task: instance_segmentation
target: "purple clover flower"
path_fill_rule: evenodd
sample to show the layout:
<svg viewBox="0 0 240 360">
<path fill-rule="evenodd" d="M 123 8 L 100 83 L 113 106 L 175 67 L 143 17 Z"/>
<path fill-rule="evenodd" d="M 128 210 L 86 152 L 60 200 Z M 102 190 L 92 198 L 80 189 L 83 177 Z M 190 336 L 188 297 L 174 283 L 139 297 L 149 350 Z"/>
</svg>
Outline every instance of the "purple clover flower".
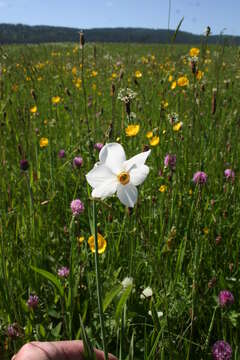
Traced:
<svg viewBox="0 0 240 360">
<path fill-rule="evenodd" d="M 175 170 L 176 164 L 176 155 L 168 154 L 167 154 L 164 159 L 164 165 L 165 167 L 169 167 L 171 170 Z"/>
<path fill-rule="evenodd" d="M 74 216 L 78 215 L 83 212 L 84 212 L 84 206 L 83 202 L 79 199 L 76 199 L 71 202 L 71 207 L 72 213 Z"/>
<path fill-rule="evenodd" d="M 194 175 L 192 180 L 193 180 L 194 183 L 197 184 L 203 185 L 204 184 L 207 182 L 207 174 L 205 172 L 201 171 L 197 171 Z"/>
<path fill-rule="evenodd" d="M 20 169 L 24 171 L 28 170 L 29 166 L 28 160 L 24 159 L 20 160 Z"/>
<path fill-rule="evenodd" d="M 215 342 L 212 348 L 212 352 L 213 358 L 215 360 L 230 360 L 232 356 L 232 349 L 230 345 L 225 341 L 224 340 L 220 340 L 216 342 Z"/>
<path fill-rule="evenodd" d="M 64 158 L 66 155 L 66 153 L 64 149 L 61 149 L 58 154 L 59 159 L 60 158 Z"/>
<path fill-rule="evenodd" d="M 28 300 L 27 301 L 27 305 L 29 309 L 33 309 L 37 308 L 39 301 L 39 299 L 37 295 L 30 295 Z"/>
<path fill-rule="evenodd" d="M 64 266 L 59 269 L 58 270 L 58 276 L 62 278 L 67 278 L 69 274 L 70 271 L 69 268 L 68 268 Z"/>
<path fill-rule="evenodd" d="M 222 292 L 221 290 L 218 296 L 219 304 L 222 307 L 228 306 L 233 304 L 234 302 L 234 297 L 232 293 L 230 291 L 226 290 L 222 290 Z"/>
<path fill-rule="evenodd" d="M 96 143 L 94 146 L 95 149 L 99 151 L 101 150 L 104 145 L 101 143 Z"/>
<path fill-rule="evenodd" d="M 75 157 L 73 160 L 73 164 L 76 168 L 80 168 L 82 166 L 83 162 L 83 161 L 82 157 Z"/>
<path fill-rule="evenodd" d="M 8 325 L 7 330 L 7 335 L 11 338 L 15 338 L 20 336 L 20 332 L 19 331 L 16 323 Z"/>
<path fill-rule="evenodd" d="M 230 169 L 226 169 L 224 172 L 225 178 L 228 180 L 232 180 L 233 182 L 235 177 L 235 173 L 234 171 Z"/>
</svg>

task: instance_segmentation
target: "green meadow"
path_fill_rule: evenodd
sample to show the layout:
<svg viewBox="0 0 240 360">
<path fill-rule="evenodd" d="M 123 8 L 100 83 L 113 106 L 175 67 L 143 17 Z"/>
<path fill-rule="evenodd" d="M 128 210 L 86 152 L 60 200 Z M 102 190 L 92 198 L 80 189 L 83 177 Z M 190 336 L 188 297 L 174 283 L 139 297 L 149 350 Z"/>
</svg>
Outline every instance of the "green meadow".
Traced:
<svg viewBox="0 0 240 360">
<path fill-rule="evenodd" d="M 240 138 L 240 54 L 238 48 L 225 45 L 208 46 L 207 39 L 198 48 L 183 45 L 85 44 L 82 49 L 76 44 L 5 46 L 0 49 L 0 357 L 8 359 L 26 342 L 72 339 L 85 339 L 95 347 L 103 349 L 103 339 L 99 317 L 97 282 L 100 288 L 105 343 L 109 351 L 122 360 L 213 359 L 212 347 L 219 339 L 226 342 L 232 347 L 232 359 L 240 359 L 239 338 L 240 300 L 239 252 L 240 242 L 239 218 L 240 214 L 239 170 Z M 92 198 L 92 189 L 85 176 L 99 160 L 100 148 L 108 143 L 120 143 L 128 158 L 151 149 L 145 164 L 150 168 L 144 182 L 138 186 L 138 197 L 134 207 L 125 206 L 116 195 Z M 78 215 L 73 213 L 70 202 L 79 198 L 84 205 Z M 96 228 L 99 235 L 98 256 L 94 256 L 94 235 Z M 230 292 L 233 297 L 220 297 L 223 290 Z M 99 263 L 99 275 L 96 279 L 96 258 Z M 130 97 L 128 88 L 134 95 Z"/>
</svg>

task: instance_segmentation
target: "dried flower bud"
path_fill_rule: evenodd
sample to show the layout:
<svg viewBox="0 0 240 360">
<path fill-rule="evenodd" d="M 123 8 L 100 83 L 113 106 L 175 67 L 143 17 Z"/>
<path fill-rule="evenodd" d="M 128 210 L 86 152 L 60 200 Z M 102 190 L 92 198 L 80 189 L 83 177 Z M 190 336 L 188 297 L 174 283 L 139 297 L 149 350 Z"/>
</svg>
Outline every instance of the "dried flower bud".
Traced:
<svg viewBox="0 0 240 360">
<path fill-rule="evenodd" d="M 208 287 L 209 289 L 214 287 L 216 285 L 217 279 L 215 276 L 208 282 Z"/>
<path fill-rule="evenodd" d="M 218 245 L 219 245 L 222 240 L 222 239 L 221 235 L 218 235 L 215 240 L 217 246 Z"/>
<path fill-rule="evenodd" d="M 114 96 L 116 88 L 115 87 L 114 83 L 112 83 L 111 86 L 111 96 Z"/>
<path fill-rule="evenodd" d="M 85 43 L 85 39 L 83 31 L 81 31 L 80 34 L 80 49 L 83 49 Z"/>
<path fill-rule="evenodd" d="M 37 98 L 35 91 L 34 90 L 34 89 L 31 89 L 31 95 L 36 102 Z"/>
<path fill-rule="evenodd" d="M 216 111 L 217 102 L 216 101 L 217 93 L 216 89 L 213 89 L 212 100 L 212 112 L 211 110 L 212 115 L 214 115 Z"/>
</svg>

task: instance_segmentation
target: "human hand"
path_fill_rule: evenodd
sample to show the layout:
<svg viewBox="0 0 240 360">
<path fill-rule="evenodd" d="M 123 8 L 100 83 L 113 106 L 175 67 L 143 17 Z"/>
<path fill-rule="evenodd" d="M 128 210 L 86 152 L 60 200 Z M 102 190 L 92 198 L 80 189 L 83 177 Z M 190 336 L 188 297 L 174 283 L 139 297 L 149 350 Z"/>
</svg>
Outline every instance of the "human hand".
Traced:
<svg viewBox="0 0 240 360">
<path fill-rule="evenodd" d="M 72 341 L 68 341 L 46 342 L 33 342 L 25 344 L 19 351 L 16 355 L 13 356 L 12 360 L 84 360 L 84 353 L 83 342 L 79 340 L 74 340 Z M 99 350 L 95 349 L 96 359 L 99 360 L 104 360 L 104 353 Z M 114 355 L 109 354 L 109 360 L 118 360 Z"/>
</svg>

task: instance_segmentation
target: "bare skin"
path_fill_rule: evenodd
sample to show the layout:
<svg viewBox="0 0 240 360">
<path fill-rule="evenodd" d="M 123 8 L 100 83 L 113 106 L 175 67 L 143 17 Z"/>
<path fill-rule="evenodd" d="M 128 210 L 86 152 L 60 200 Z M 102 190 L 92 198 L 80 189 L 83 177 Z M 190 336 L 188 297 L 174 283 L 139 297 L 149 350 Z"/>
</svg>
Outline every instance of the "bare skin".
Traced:
<svg viewBox="0 0 240 360">
<path fill-rule="evenodd" d="M 83 354 L 84 353 L 83 348 L 83 342 L 78 340 L 70 341 L 46 342 L 33 342 L 25 344 L 19 351 L 16 355 L 13 356 L 12 360 L 85 360 Z M 96 356 L 97 360 L 104 360 L 104 354 L 102 351 L 95 349 Z M 109 360 L 118 360 L 114 355 L 109 354 Z"/>
</svg>

